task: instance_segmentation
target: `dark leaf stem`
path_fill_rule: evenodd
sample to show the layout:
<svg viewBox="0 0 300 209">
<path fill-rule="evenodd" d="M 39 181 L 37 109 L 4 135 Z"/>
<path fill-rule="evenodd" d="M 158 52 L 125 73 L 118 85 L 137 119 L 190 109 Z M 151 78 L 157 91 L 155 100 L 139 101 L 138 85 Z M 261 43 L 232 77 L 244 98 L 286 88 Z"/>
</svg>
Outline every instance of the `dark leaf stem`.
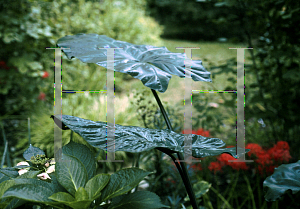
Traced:
<svg viewBox="0 0 300 209">
<path fill-rule="evenodd" d="M 180 166 L 179 164 L 175 159 L 175 158 L 172 154 L 168 153 L 165 154 L 167 154 L 171 157 L 175 164 L 180 174 L 185 186 L 191 202 L 193 209 L 198 209 L 198 208 L 195 195 L 193 190 L 191 184 L 188 174 L 185 162 L 180 162 Z M 173 131 L 173 129 L 171 125 L 171 123 L 161 102 L 155 90 L 151 89 L 152 92 L 158 104 L 166 123 L 169 130 Z M 184 160 L 182 155 L 181 153 L 177 153 L 179 161 L 180 160 Z"/>
</svg>

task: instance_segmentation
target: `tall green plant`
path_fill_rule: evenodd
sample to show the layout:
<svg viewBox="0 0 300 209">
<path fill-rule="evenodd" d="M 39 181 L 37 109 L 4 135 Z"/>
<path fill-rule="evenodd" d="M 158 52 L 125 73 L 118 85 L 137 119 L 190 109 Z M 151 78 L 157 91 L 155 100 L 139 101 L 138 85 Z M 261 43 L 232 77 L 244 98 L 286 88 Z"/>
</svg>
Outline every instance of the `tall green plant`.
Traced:
<svg viewBox="0 0 300 209">
<path fill-rule="evenodd" d="M 116 63 L 114 67 L 116 71 L 128 74 L 136 78 L 140 79 L 145 86 L 150 88 L 158 104 L 169 130 L 144 129 L 139 127 L 128 126 L 128 127 L 116 125 L 115 140 L 115 151 L 140 152 L 149 150 L 155 148 L 169 155 L 175 163 L 183 181 L 190 199 L 193 209 L 198 208 L 195 196 L 189 178 L 185 162 L 178 163 L 173 153 L 177 154 L 179 160 L 183 160 L 183 143 L 184 135 L 174 133 L 169 119 L 159 98 L 155 90 L 157 90 L 163 93 L 167 90 L 169 80 L 172 74 L 176 75 L 180 77 L 185 77 L 184 64 L 186 57 L 184 54 L 174 53 L 169 52 L 165 47 L 159 48 L 143 45 L 136 45 L 121 41 L 117 41 L 106 36 L 100 36 L 96 34 L 79 34 L 72 36 L 68 36 L 60 39 L 57 44 L 59 47 L 68 48 L 63 51 L 69 58 L 76 57 L 84 62 L 91 63 L 96 63 L 102 67 L 106 67 L 107 58 L 104 53 L 100 53 L 99 48 L 106 46 L 115 47 L 121 47 L 124 49 L 115 51 Z M 63 115 L 62 120 L 63 124 L 80 135 L 93 146 L 104 150 L 107 146 L 104 144 L 106 127 L 104 123 L 100 122 L 94 122 L 80 118 Z M 212 156 L 227 152 L 236 157 L 236 149 L 228 148 L 219 148 L 226 144 L 218 139 L 214 139 L 206 138 L 201 136 L 193 135 L 193 156 L 200 158 L 206 156 Z M 210 73 L 205 70 L 201 61 L 193 61 L 191 74 L 194 81 L 211 81 L 210 77 Z M 96 126 L 101 132 L 92 131 Z M 98 48 L 93 47 L 97 44 Z"/>
</svg>

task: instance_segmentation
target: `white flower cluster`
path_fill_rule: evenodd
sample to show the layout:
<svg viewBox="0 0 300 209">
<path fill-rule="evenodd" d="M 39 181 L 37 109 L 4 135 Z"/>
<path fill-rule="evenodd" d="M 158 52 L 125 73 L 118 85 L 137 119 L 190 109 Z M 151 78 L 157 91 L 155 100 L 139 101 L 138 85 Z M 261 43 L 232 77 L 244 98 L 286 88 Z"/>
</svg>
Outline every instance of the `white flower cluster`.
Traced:
<svg viewBox="0 0 300 209">
<path fill-rule="evenodd" d="M 47 168 L 46 172 L 42 173 L 37 175 L 38 178 L 42 180 L 51 179 L 49 175 L 47 175 L 55 171 L 55 162 L 53 158 L 50 163 L 50 165 L 48 161 L 45 165 L 46 169 Z M 23 168 L 25 169 L 21 169 L 18 171 L 19 175 L 21 175 L 29 171 L 30 168 Z M 25 161 L 21 161 L 23 162 L 20 162 L 16 165 L 19 166 L 24 165 L 29 166 L 29 163 Z"/>
</svg>

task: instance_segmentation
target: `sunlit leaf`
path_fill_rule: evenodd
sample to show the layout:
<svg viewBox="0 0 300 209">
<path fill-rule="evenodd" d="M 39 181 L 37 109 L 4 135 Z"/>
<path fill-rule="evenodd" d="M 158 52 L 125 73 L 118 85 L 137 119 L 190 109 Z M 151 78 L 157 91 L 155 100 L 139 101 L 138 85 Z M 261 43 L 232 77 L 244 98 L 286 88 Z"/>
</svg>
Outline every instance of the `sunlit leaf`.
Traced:
<svg viewBox="0 0 300 209">
<path fill-rule="evenodd" d="M 167 90 L 169 81 L 174 74 L 180 77 L 185 77 L 185 62 L 187 58 L 184 53 L 175 53 L 168 51 L 166 47 L 156 47 L 148 45 L 136 45 L 122 41 L 115 40 L 104 35 L 90 34 L 78 34 L 71 36 L 66 36 L 58 40 L 57 47 L 70 48 L 62 50 L 67 56 L 70 59 L 74 57 L 86 63 L 95 63 L 103 67 L 107 67 L 107 50 L 102 48 L 124 48 L 122 49 L 114 49 L 114 67 L 115 71 L 128 74 L 142 81 L 145 86 L 163 93 Z M 198 60 L 193 60 L 191 70 L 192 68 L 191 76 L 194 81 L 202 81 L 211 82 L 210 73 L 202 65 L 202 61 Z"/>
</svg>

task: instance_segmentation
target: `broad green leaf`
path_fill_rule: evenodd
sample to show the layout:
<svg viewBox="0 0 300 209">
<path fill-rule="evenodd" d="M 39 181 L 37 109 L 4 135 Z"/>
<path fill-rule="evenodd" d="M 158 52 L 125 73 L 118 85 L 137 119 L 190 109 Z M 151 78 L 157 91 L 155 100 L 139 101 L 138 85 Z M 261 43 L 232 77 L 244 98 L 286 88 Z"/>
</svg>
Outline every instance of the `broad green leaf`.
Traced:
<svg viewBox="0 0 300 209">
<path fill-rule="evenodd" d="M 102 202 L 112 198 L 123 194 L 131 190 L 138 185 L 140 181 L 142 181 L 145 177 L 151 173 L 137 168 L 129 168 L 125 169 L 122 169 L 111 175 L 111 177 L 109 182 L 106 187 L 102 190 L 101 198 Z"/>
<path fill-rule="evenodd" d="M 281 197 L 287 190 L 291 190 L 293 194 L 295 194 L 300 191 L 300 159 L 298 162 L 289 164 L 284 164 L 275 169 L 274 173 L 271 176 L 267 177 L 263 183 L 263 188 L 265 192 L 265 197 L 266 201 L 275 201 Z"/>
<path fill-rule="evenodd" d="M 10 204 L 10 202 L 15 198 L 0 198 L 0 208 L 4 208 Z"/>
<path fill-rule="evenodd" d="M 59 208 L 63 208 L 57 203 L 47 198 L 50 196 L 55 193 L 54 192 L 51 183 L 46 182 L 42 180 L 36 179 L 31 179 L 25 178 L 27 179 L 18 179 L 8 180 L 13 182 L 13 185 L 6 190 L 6 188 L 4 188 L 4 193 L 3 198 L 16 198 L 28 201 L 34 202 L 38 202 L 54 206 Z M 2 191 L 2 188 L 0 184 L 0 191 Z"/>
<path fill-rule="evenodd" d="M 83 187 L 79 187 L 75 194 L 75 199 L 76 201 L 89 200 L 89 196 L 87 192 Z"/>
<path fill-rule="evenodd" d="M 63 192 L 59 192 L 57 193 L 56 193 L 50 196 L 49 199 L 59 202 L 66 203 L 70 202 L 74 202 L 75 200 L 75 198 L 71 195 L 69 193 Z"/>
<path fill-rule="evenodd" d="M 15 181 L 13 180 L 9 180 L 2 182 L 0 185 L 0 197 L 1 199 L 6 190 L 15 185 Z"/>
<path fill-rule="evenodd" d="M 13 198 L 5 208 L 6 209 L 12 209 L 20 207 L 22 205 L 23 205 L 29 201 L 27 201 L 22 199 L 14 198 Z"/>
<path fill-rule="evenodd" d="M 113 198 L 112 203 L 108 208 L 109 209 L 142 209 L 140 208 L 147 209 L 155 209 L 164 207 L 165 208 L 169 208 L 171 207 L 161 204 L 160 198 L 154 193 L 147 191 L 140 191 L 132 193 L 120 196 L 117 201 L 115 203 Z"/>
<path fill-rule="evenodd" d="M 85 190 L 87 191 L 89 198 L 89 199 L 94 200 L 98 198 L 101 194 L 101 190 L 107 185 L 110 179 L 110 175 L 108 174 L 99 174 L 93 177 L 93 178 L 89 180 L 85 186 Z"/>
<path fill-rule="evenodd" d="M 36 180 L 29 183 L 17 184 L 11 187 L 7 190 L 5 192 L 3 196 L 1 197 L 13 197 L 22 199 L 35 202 L 42 202 L 44 203 L 53 202 L 47 198 L 53 194 L 53 192 L 50 186 L 45 184 L 50 184 L 41 180 L 33 179 L 18 179 L 21 180 Z"/>
<path fill-rule="evenodd" d="M 0 183 L 4 182 L 5 181 L 10 179 L 10 177 L 2 173 L 1 174 L 1 169 L 0 172 Z"/>
<path fill-rule="evenodd" d="M 195 192 L 195 197 L 198 198 L 202 197 L 204 194 L 208 192 L 210 187 L 211 187 L 211 184 L 207 183 L 209 182 L 204 181 L 200 181 L 193 185 L 193 189 Z M 190 200 L 188 196 L 186 196 L 184 200 L 187 201 L 189 201 Z"/>
<path fill-rule="evenodd" d="M 36 178 L 39 173 L 41 173 L 41 171 L 27 171 L 27 172 L 15 178 L 18 178 L 16 179 L 27 178 Z"/>
<path fill-rule="evenodd" d="M 77 201 L 69 203 L 65 203 L 66 205 L 74 209 L 88 209 L 89 207 L 92 202 L 91 200 L 86 200 L 82 201 Z"/>
<path fill-rule="evenodd" d="M 169 81 L 173 75 L 185 78 L 185 62 L 187 58 L 184 53 L 175 53 L 168 51 L 166 47 L 156 47 L 148 45 L 136 45 L 129 43 L 112 39 L 104 35 L 90 34 L 78 34 L 71 36 L 66 36 L 58 40 L 57 45 L 58 47 L 69 48 L 63 50 L 69 59 L 74 57 L 86 63 L 95 63 L 103 67 L 107 67 L 107 53 L 106 49 L 98 49 L 101 48 L 124 48 L 114 50 L 114 70 L 122 73 L 126 73 L 142 81 L 145 86 L 158 91 L 162 93 L 166 91 L 168 86 Z M 202 61 L 198 60 L 191 60 L 191 76 L 194 81 L 202 81 L 211 82 L 210 74 L 202 65 Z"/>
<path fill-rule="evenodd" d="M 23 152 L 23 156 L 26 160 L 30 160 L 33 155 L 34 157 L 37 155 L 45 155 L 44 151 L 39 148 L 35 147 L 30 144 L 29 148 L 25 150 L 24 154 Z"/>
<path fill-rule="evenodd" d="M 56 193 L 49 197 L 49 199 L 62 203 L 72 208 L 77 209 L 84 209 L 89 207 L 92 201 L 93 200 L 77 200 L 71 195 L 67 193 L 63 192 L 58 192 L 60 193 Z M 82 187 L 77 190 L 78 199 L 82 199 L 82 198 L 78 196 L 82 195 L 85 197 L 87 197 L 87 193 Z"/>
<path fill-rule="evenodd" d="M 65 146 L 63 146 L 62 151 L 64 153 L 70 156 L 72 156 L 76 158 L 81 162 L 82 162 L 88 174 L 88 179 L 91 179 L 96 173 L 96 161 L 90 149 L 84 145 L 71 141 Z"/>
<path fill-rule="evenodd" d="M 115 145 L 114 150 L 119 151 L 134 152 L 132 153 L 147 151 L 159 147 L 168 149 L 175 152 L 184 152 L 184 142 L 185 134 L 181 134 L 165 129 L 164 130 L 143 128 L 134 126 L 122 126 L 115 124 Z M 109 148 L 106 143 L 106 123 L 98 121 L 97 122 L 67 115 L 62 115 L 62 122 L 69 128 L 81 136 L 90 144 L 94 147 L 105 150 Z M 192 156 L 198 158 L 218 155 L 224 153 L 228 153 L 235 157 L 241 157 L 236 154 L 236 148 L 220 148 L 226 145 L 221 139 L 204 137 L 199 135 L 192 134 Z M 238 148 L 240 153 L 244 152 L 243 148 Z M 247 149 L 244 151 L 247 152 L 251 150 Z"/>
<path fill-rule="evenodd" d="M 64 154 L 62 154 L 62 158 L 61 161 L 56 162 L 56 171 L 55 171 L 58 182 L 71 194 L 74 196 L 76 191 L 80 187 L 84 187 L 87 181 L 88 177 L 87 172 L 84 166 L 77 158 Z"/>
<path fill-rule="evenodd" d="M 52 190 L 56 193 L 57 192 L 67 192 L 67 191 L 58 181 L 55 173 L 50 173 L 49 175 L 51 179 L 51 186 Z"/>
<path fill-rule="evenodd" d="M 0 173 L 1 173 L 6 176 L 10 178 L 17 178 L 15 177 L 19 176 L 18 169 L 16 169 L 12 167 L 6 167 L 8 168 L 4 168 L 0 169 Z M 4 178 L 3 176 L 2 178 Z"/>
</svg>

